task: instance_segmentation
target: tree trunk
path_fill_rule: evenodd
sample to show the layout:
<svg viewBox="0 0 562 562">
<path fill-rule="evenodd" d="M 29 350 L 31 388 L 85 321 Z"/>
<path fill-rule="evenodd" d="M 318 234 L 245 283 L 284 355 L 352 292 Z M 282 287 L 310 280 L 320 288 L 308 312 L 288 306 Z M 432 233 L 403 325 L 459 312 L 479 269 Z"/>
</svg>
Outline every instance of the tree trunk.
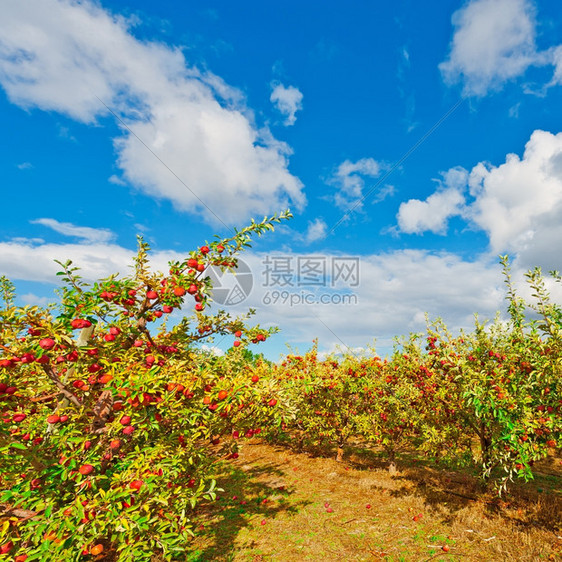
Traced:
<svg viewBox="0 0 562 562">
<path fill-rule="evenodd" d="M 337 451 L 336 461 L 338 462 L 342 462 L 343 460 L 344 449 L 345 443 L 345 439 L 341 434 L 338 438 Z"/>
<path fill-rule="evenodd" d="M 395 475 L 397 471 L 396 458 L 395 451 L 396 450 L 392 449 L 388 451 L 389 460 L 388 471 L 390 475 Z"/>
<path fill-rule="evenodd" d="M 484 424 L 481 424 L 480 427 L 479 435 L 481 450 L 481 460 L 484 467 L 488 467 L 490 460 L 490 452 L 491 440 L 488 436 Z"/>
</svg>

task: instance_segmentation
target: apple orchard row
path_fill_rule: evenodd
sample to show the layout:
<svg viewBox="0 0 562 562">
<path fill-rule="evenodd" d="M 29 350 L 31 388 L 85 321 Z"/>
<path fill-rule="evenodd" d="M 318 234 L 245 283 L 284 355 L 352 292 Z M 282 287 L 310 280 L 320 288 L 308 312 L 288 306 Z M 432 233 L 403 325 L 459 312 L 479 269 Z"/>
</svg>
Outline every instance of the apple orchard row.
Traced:
<svg viewBox="0 0 562 562">
<path fill-rule="evenodd" d="M 276 331 L 248 325 L 248 316 L 233 318 L 222 310 L 209 315 L 211 280 L 204 274 L 209 265 L 235 269 L 239 252 L 250 245 L 251 237 L 273 229 L 274 224 L 291 217 L 288 211 L 237 231 L 233 237 L 209 243 L 193 251 L 184 261 L 171 263 L 167 274 L 150 271 L 147 246 L 141 239 L 132 274 L 125 277 L 112 276 L 91 285 L 84 282 L 70 262 L 60 264 L 63 283 L 59 305 L 45 308 L 15 306 L 13 285 L 3 277 L 0 286 L 4 303 L 0 315 L 0 560 L 89 560 L 114 551 L 118 560 L 183 559 L 193 534 L 192 511 L 201 502 L 216 499 L 215 477 L 222 463 L 238 457 L 240 443 L 254 435 L 303 447 L 324 444 L 341 460 L 349 443 L 358 437 L 384 453 L 393 468 L 404 449 L 453 465 L 474 467 L 484 480 L 503 490 L 512 478 L 531 478 L 534 462 L 557 452 L 561 442 L 561 310 L 549 301 L 540 271 L 529 272 L 529 281 L 535 290 L 541 321 L 533 323 L 525 319 L 525 304 L 513 293 L 506 259 L 504 265 L 509 291 L 510 322 L 476 327 L 472 333 L 453 337 L 439 321 L 428 326 L 426 335 L 412 335 L 385 361 L 374 355 L 319 358 L 315 346 L 304 356 L 291 355 L 276 365 L 251 352 L 249 347 L 266 340 Z M 197 345 L 218 336 L 231 338 L 232 346 L 224 356 L 214 356 Z M 195 314 L 170 327 L 166 316 L 179 308 L 194 308 Z"/>
</svg>

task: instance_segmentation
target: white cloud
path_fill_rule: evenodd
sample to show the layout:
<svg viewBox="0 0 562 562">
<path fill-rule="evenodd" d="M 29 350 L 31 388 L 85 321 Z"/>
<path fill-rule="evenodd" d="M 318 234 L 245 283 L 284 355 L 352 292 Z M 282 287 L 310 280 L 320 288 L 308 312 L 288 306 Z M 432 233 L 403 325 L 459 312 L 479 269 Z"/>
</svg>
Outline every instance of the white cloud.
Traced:
<svg viewBox="0 0 562 562">
<path fill-rule="evenodd" d="M 76 136 L 72 135 L 72 134 L 69 127 L 61 125 L 59 122 L 56 127 L 57 129 L 58 136 L 63 139 L 67 140 L 71 142 L 77 142 Z"/>
<path fill-rule="evenodd" d="M 151 228 L 141 223 L 136 223 L 133 225 L 135 229 L 142 233 L 146 233 L 150 231 L 151 229 Z"/>
<path fill-rule="evenodd" d="M 555 68 L 552 80 L 550 85 L 556 85 L 554 84 L 562 85 L 562 45 L 552 49 L 551 52 L 552 63 L 554 64 Z"/>
<path fill-rule="evenodd" d="M 372 158 L 364 158 L 354 162 L 346 160 L 340 164 L 332 175 L 327 181 L 328 184 L 335 186 L 337 190 L 334 196 L 334 200 L 337 206 L 345 210 L 353 208 L 357 210 L 362 208 L 362 198 L 364 197 L 365 177 L 370 178 L 376 177 L 380 174 L 381 168 L 379 163 Z"/>
<path fill-rule="evenodd" d="M 258 312 L 251 322 L 270 326 L 272 317 L 280 328 L 279 342 L 311 342 L 316 335 L 320 338 L 321 350 L 344 344 L 353 348 L 365 347 L 377 339 L 377 347 L 392 347 L 392 337 L 411 331 L 422 331 L 425 325 L 424 312 L 432 318 L 441 317 L 454 329 L 472 327 L 473 313 L 477 312 L 488 318 L 493 317 L 497 309 L 503 309 L 503 282 L 498 267 L 483 260 L 468 262 L 453 254 L 443 253 L 436 254 L 419 250 L 406 250 L 387 253 L 359 256 L 359 285 L 347 288 L 345 282 L 339 283 L 337 289 L 331 288 L 329 280 L 324 287 L 302 285 L 293 289 L 296 295 L 309 294 L 356 295 L 357 304 L 291 304 L 280 299 L 276 303 L 271 300 L 273 290 L 285 290 L 279 287 L 265 286 L 264 261 L 271 255 L 247 251 L 242 258 L 250 267 L 254 277 L 254 287 L 247 300 L 234 307 L 228 307 L 228 312 L 234 315 L 247 312 L 250 307 Z M 54 284 L 60 282 L 55 273 L 61 269 L 53 260 L 65 261 L 69 259 L 80 268 L 80 274 L 86 281 L 93 281 L 117 272 L 127 276 L 135 251 L 113 244 L 32 244 L 5 242 L 0 244 L 0 274 L 15 280 L 35 281 Z M 171 251 L 151 252 L 150 259 L 153 270 L 167 271 L 168 261 L 181 259 L 182 254 Z M 309 253 L 288 252 L 283 254 L 296 270 L 299 258 L 311 258 Z M 311 256 L 324 261 L 329 276 L 333 258 L 350 257 L 330 253 Z M 215 311 L 222 306 L 212 306 L 211 312 Z M 186 315 L 192 311 L 186 306 Z"/>
<path fill-rule="evenodd" d="M 361 357 L 369 358 L 373 356 L 373 349 L 364 347 L 350 347 L 340 344 L 333 343 L 328 349 L 318 352 L 317 356 L 320 362 L 332 357 L 341 357 L 350 354 L 358 358 Z"/>
<path fill-rule="evenodd" d="M 46 218 L 42 218 L 30 221 L 33 224 L 39 224 L 47 227 L 63 235 L 83 239 L 84 243 L 89 243 L 93 244 L 100 243 L 106 243 L 112 240 L 115 236 L 112 232 L 106 229 L 98 229 L 73 225 L 72 223 L 60 222 L 54 219 Z"/>
<path fill-rule="evenodd" d="M 537 62 L 537 54 L 535 44 L 535 12 L 533 4 L 528 0 L 472 0 L 453 14 L 452 20 L 455 30 L 447 60 L 440 64 L 440 69 L 446 82 L 450 85 L 462 80 L 464 87 L 463 93 L 467 95 L 484 96 L 488 91 L 500 89 L 506 82 L 522 75 L 529 66 Z"/>
<path fill-rule="evenodd" d="M 457 190 L 449 189 L 431 195 L 424 201 L 413 199 L 401 204 L 397 215 L 399 226 L 401 231 L 407 233 L 421 233 L 425 231 L 430 231 L 436 234 L 446 234 L 447 220 L 452 216 L 460 213 L 461 206 L 464 202 L 464 197 Z"/>
<path fill-rule="evenodd" d="M 313 221 L 309 221 L 307 230 L 305 236 L 305 242 L 310 243 L 326 238 L 327 229 L 327 225 L 325 221 L 321 218 L 317 218 Z"/>
<path fill-rule="evenodd" d="M 74 265 L 80 267 L 80 275 L 87 281 L 94 281 L 118 272 L 122 275 L 129 275 L 129 267 L 136 252 L 114 244 L 95 243 L 91 244 L 36 244 L 31 241 L 0 242 L 0 275 L 4 275 L 13 280 L 35 281 L 45 283 L 59 283 L 59 278 L 55 275 L 61 268 L 54 260 L 65 262 L 70 259 Z M 167 271 L 169 261 L 180 259 L 183 255 L 172 251 L 151 252 L 151 261 L 154 270 Z"/>
<path fill-rule="evenodd" d="M 56 273 L 61 269 L 54 259 L 64 262 L 69 259 L 76 265 L 82 268 L 80 273 L 86 280 L 94 280 L 107 276 L 112 272 L 123 271 L 123 264 L 130 262 L 133 252 L 127 251 L 120 247 L 111 245 L 53 244 L 32 245 L 19 242 L 0 242 L 0 272 L 10 278 L 16 280 L 36 281 L 50 283 L 57 283 Z"/>
<path fill-rule="evenodd" d="M 473 313 L 478 313 L 481 319 L 492 319 L 498 310 L 505 311 L 505 289 L 500 268 L 495 257 L 491 262 L 485 257 L 467 261 L 451 253 L 436 253 L 420 250 L 401 250 L 392 252 L 360 256 L 358 286 L 333 289 L 328 281 L 325 287 L 300 286 L 293 289 L 293 294 L 349 294 L 357 296 L 357 304 L 291 304 L 280 299 L 272 303 L 272 290 L 286 290 L 264 285 L 264 261 L 271 255 L 249 251 L 242 256 L 254 274 L 254 287 L 247 300 L 226 310 L 233 315 L 244 313 L 251 307 L 257 311 L 251 322 L 267 327 L 273 318 L 282 331 L 276 338 L 281 349 L 283 342 L 299 345 L 319 336 L 321 350 L 333 350 L 338 346 L 356 350 L 371 345 L 375 339 L 378 352 L 383 354 L 391 350 L 394 336 L 425 330 L 425 312 L 432 320 L 440 316 L 454 333 L 461 328 L 473 329 Z M 128 274 L 134 251 L 112 244 L 39 244 L 0 243 L 0 274 L 15 280 L 36 281 L 54 284 L 59 281 L 55 274 L 60 268 L 53 260 L 72 260 L 85 280 L 91 281 L 108 276 L 113 273 Z M 182 254 L 171 251 L 162 251 L 149 254 L 153 270 L 167 271 L 168 261 L 181 259 Z M 309 253 L 288 252 L 284 255 L 296 269 L 299 258 L 311 258 Z M 516 261 L 513 265 L 514 279 L 518 286 L 524 286 L 520 264 Z M 311 256 L 325 261 L 329 273 L 332 258 L 348 257 L 330 253 Z M 211 313 L 225 306 L 212 306 Z M 191 314 L 191 309 L 186 305 L 185 314 Z"/>
<path fill-rule="evenodd" d="M 477 163 L 468 174 L 463 168 L 454 168 L 445 173 L 437 191 L 424 201 L 412 200 L 401 204 L 398 215 L 398 223 L 402 232 L 417 233 L 425 231 L 442 232 L 446 229 L 447 219 L 458 214 L 472 226 L 485 232 L 489 239 L 490 251 L 495 254 L 508 252 L 517 254 L 522 267 L 544 266 L 547 270 L 562 269 L 562 258 L 551 250 L 562 245 L 562 133 L 554 134 L 536 129 L 532 134 L 521 157 L 515 154 L 508 154 L 504 163 L 496 166 L 486 162 Z"/>
<path fill-rule="evenodd" d="M 395 186 L 390 184 L 386 184 L 380 187 L 377 192 L 372 198 L 371 201 L 374 203 L 382 202 L 385 199 L 394 195 L 396 191 Z"/>
<path fill-rule="evenodd" d="M 55 301 L 55 298 L 41 297 L 32 293 L 27 293 L 20 296 L 20 299 L 23 303 L 25 305 L 37 306 L 44 307 L 51 303 Z"/>
<path fill-rule="evenodd" d="M 210 346 L 206 344 L 202 344 L 201 347 L 202 350 L 207 351 L 211 354 L 215 356 L 221 356 L 225 355 L 225 352 L 218 347 L 216 346 Z"/>
<path fill-rule="evenodd" d="M 518 102 L 511 107 L 509 108 L 508 113 L 509 117 L 517 119 L 518 117 L 519 119 L 519 112 L 521 104 L 521 102 Z"/>
<path fill-rule="evenodd" d="M 242 113 L 224 109 L 215 101 L 200 99 L 200 103 L 162 104 L 155 108 L 150 122 L 137 122 L 129 127 L 158 154 L 165 154 L 166 163 L 183 181 L 179 181 L 156 159 L 146 155 L 146 151 L 131 134 L 115 141 L 119 154 L 119 166 L 123 169 L 126 180 L 139 187 L 149 195 L 168 197 L 179 210 L 200 214 L 212 223 L 215 212 L 222 221 L 239 224 L 252 215 L 266 215 L 294 205 L 301 209 L 304 203 L 301 182 L 287 171 L 287 156 L 290 152 L 289 146 L 268 137 L 264 146 L 259 144 L 259 136 Z"/>
<path fill-rule="evenodd" d="M 238 313 L 250 307 L 257 309 L 255 321 L 261 323 L 273 317 L 281 329 L 280 339 L 289 343 L 309 342 L 318 335 L 321 349 L 331 350 L 344 344 L 354 349 L 370 345 L 376 339 L 376 349 L 391 349 L 393 336 L 424 330 L 426 311 L 431 319 L 442 317 L 452 330 L 473 329 L 473 315 L 478 312 L 482 318 L 493 318 L 497 310 L 505 310 L 503 277 L 494 257 L 491 264 L 486 258 L 467 261 L 451 253 L 436 253 L 420 250 L 406 250 L 386 253 L 359 256 L 359 286 L 331 288 L 329 280 L 324 287 L 300 286 L 288 287 L 265 286 L 265 259 L 272 257 L 265 254 L 247 253 L 243 259 L 249 264 L 254 275 L 254 287 L 248 299 L 232 310 Z M 290 294 L 300 295 L 304 293 L 311 295 L 356 295 L 357 304 L 307 304 L 290 302 Z M 299 257 L 315 258 L 319 264 L 323 259 L 328 273 L 331 268 L 332 258 L 342 256 L 330 253 L 313 255 L 288 251 L 282 256 L 289 259 L 296 275 Z M 274 290 L 279 298 L 274 300 Z"/>
<path fill-rule="evenodd" d="M 16 167 L 20 170 L 25 170 L 32 169 L 33 167 L 33 165 L 29 162 L 26 161 L 26 162 L 21 163 L 16 165 Z"/>
<path fill-rule="evenodd" d="M 41 238 L 36 237 L 32 238 L 24 237 L 14 237 L 9 240 L 13 243 L 26 245 L 35 244 L 41 244 L 45 243 L 45 240 Z"/>
<path fill-rule="evenodd" d="M 116 185 L 122 186 L 126 185 L 126 182 L 121 179 L 120 177 L 115 174 L 112 174 L 108 179 L 109 182 Z"/>
<path fill-rule="evenodd" d="M 409 46 L 403 45 L 400 50 L 396 75 L 398 80 L 398 93 L 403 100 L 405 105 L 405 114 L 402 120 L 405 124 L 408 133 L 412 132 L 420 123 L 415 120 L 416 102 L 415 93 L 411 87 L 410 70 L 411 64 Z"/>
<path fill-rule="evenodd" d="M 553 73 L 550 81 L 539 85 L 538 86 L 531 83 L 525 85 L 524 93 L 528 93 L 543 97 L 551 87 L 558 85 L 562 85 L 562 45 L 558 45 L 549 48 L 541 52 L 537 52 L 537 65 L 544 66 L 553 66 Z"/>
<path fill-rule="evenodd" d="M 428 231 L 438 234 L 446 234 L 448 219 L 453 216 L 462 214 L 465 199 L 462 193 L 468 179 L 468 172 L 462 168 L 454 168 L 443 174 L 443 180 L 438 180 L 439 190 L 431 195 L 424 201 L 412 199 L 400 205 L 397 217 L 399 227 L 402 232 L 409 233 L 420 233 Z"/>
<path fill-rule="evenodd" d="M 527 143 L 522 158 L 514 154 L 507 154 L 505 163 L 496 167 L 490 164 L 480 163 L 473 168 L 470 177 L 470 192 L 476 198 L 469 210 L 470 219 L 488 234 L 492 251 L 544 252 L 548 246 L 552 255 L 552 247 L 558 247 L 562 241 L 562 230 L 560 226 L 562 217 L 562 132 L 555 135 L 545 131 L 535 130 Z"/>
<path fill-rule="evenodd" d="M 296 112 L 302 109 L 303 94 L 296 87 L 292 86 L 285 87 L 284 85 L 279 83 L 280 84 L 272 84 L 273 90 L 270 97 L 270 101 L 275 105 L 276 109 L 286 117 L 284 124 L 288 126 L 293 125 L 296 121 Z"/>
<path fill-rule="evenodd" d="M 171 200 L 178 209 L 199 215 L 210 223 L 217 220 L 208 207 L 223 220 L 236 225 L 254 214 L 268 214 L 290 206 L 299 209 L 305 204 L 302 183 L 288 171 L 289 146 L 273 138 L 269 130 L 256 128 L 252 112 L 246 106 L 241 92 L 229 86 L 217 76 L 189 66 L 180 50 L 160 43 L 137 40 L 132 33 L 132 22 L 112 14 L 90 1 L 74 2 L 67 0 L 28 0 L 6 4 L 0 22 L 0 81 L 11 101 L 19 106 L 59 112 L 85 123 L 94 123 L 98 117 L 108 114 L 105 103 L 124 120 L 128 128 L 122 127 L 122 136 L 114 140 L 124 179 L 151 196 Z M 166 165 L 150 154 L 146 147 L 155 153 Z"/>
</svg>

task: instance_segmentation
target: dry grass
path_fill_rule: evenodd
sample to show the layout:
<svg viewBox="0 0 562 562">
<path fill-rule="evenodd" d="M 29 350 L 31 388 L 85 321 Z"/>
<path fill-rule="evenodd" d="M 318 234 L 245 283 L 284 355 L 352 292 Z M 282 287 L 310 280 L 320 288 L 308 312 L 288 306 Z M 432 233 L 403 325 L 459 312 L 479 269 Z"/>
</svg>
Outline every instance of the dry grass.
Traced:
<svg viewBox="0 0 562 562">
<path fill-rule="evenodd" d="M 500 499 L 492 493 L 481 493 L 477 480 L 467 473 L 438 470 L 417 459 L 402 459 L 397 475 L 391 476 L 374 453 L 358 448 L 341 464 L 331 459 L 294 452 L 255 440 L 246 444 L 238 460 L 219 479 L 219 485 L 225 490 L 217 502 L 200 509 L 196 518 L 200 533 L 193 541 L 191 554 L 185 554 L 188 561 L 348 561 L 363 560 L 416 561 L 442 560 L 511 561 L 562 560 L 562 472 L 559 459 L 550 459 L 538 468 L 539 475 L 534 482 L 515 486 Z M 448 545 L 448 553 L 441 549 Z"/>
</svg>

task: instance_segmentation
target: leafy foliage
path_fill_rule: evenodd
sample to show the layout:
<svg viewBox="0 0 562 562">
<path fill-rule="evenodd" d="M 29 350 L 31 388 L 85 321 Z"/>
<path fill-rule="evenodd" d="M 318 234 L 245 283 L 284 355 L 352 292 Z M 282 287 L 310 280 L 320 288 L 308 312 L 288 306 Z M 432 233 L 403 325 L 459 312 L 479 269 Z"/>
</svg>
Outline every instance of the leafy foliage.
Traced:
<svg viewBox="0 0 562 562">
<path fill-rule="evenodd" d="M 237 457 L 241 440 L 260 435 L 305 447 L 321 444 L 333 446 L 340 461 L 350 440 L 360 437 L 383 449 L 393 470 L 401 449 L 413 449 L 439 462 L 476 467 L 484 482 L 495 482 L 500 492 L 515 478 L 532 479 L 534 463 L 560 448 L 562 428 L 562 309 L 551 301 L 539 268 L 526 274 L 536 300 L 525 304 L 511 285 L 507 256 L 502 258 L 508 291 L 510 320 L 476 325 L 474 331 L 454 338 L 439 320 L 428 324 L 426 334 L 414 334 L 397 344 L 392 357 L 342 355 L 319 359 L 316 345 L 303 356 L 292 354 L 276 365 L 248 348 L 277 332 L 247 325 L 253 311 L 234 319 L 223 310 L 207 314 L 212 286 L 206 267 L 236 268 L 236 254 L 249 246 L 252 234 L 260 235 L 291 215 L 286 213 L 250 225 L 230 238 L 202 246 L 183 261 L 171 263 L 167 275 L 149 270 L 149 247 L 141 238 L 131 275 L 119 278 L 116 274 L 88 285 L 70 261 L 60 263 L 63 282 L 59 307 L 15 307 L 13 284 L 1 277 L 2 306 L 0 316 L 0 559 L 39 560 L 76 560 L 110 551 L 120 560 L 183 559 L 192 535 L 191 513 L 199 504 L 216 498 L 218 463 Z M 226 355 L 217 356 L 197 345 L 218 336 L 235 338 Z M 195 313 L 168 327 L 167 316 L 193 298 Z M 538 320 L 527 320 L 526 309 L 538 315 Z"/>
</svg>

